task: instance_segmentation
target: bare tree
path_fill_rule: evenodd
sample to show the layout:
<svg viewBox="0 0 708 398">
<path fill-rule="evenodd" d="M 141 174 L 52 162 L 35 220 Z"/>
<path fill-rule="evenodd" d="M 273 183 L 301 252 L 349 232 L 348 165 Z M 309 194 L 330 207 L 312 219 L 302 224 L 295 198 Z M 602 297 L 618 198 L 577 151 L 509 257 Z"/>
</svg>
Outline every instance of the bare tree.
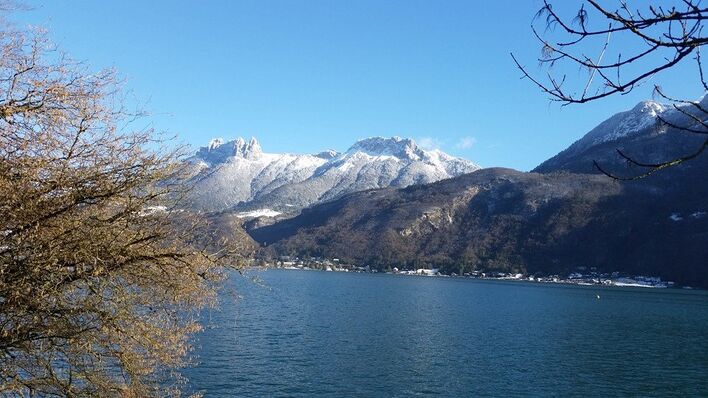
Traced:
<svg viewBox="0 0 708 398">
<path fill-rule="evenodd" d="M 612 10 L 595 0 L 585 0 L 569 18 L 560 14 L 548 0 L 544 0 L 544 4 L 533 19 L 532 32 L 542 45 L 542 54 L 538 61 L 545 72 L 545 77 L 535 77 L 511 54 L 514 61 L 525 77 L 534 83 L 553 100 L 563 105 L 588 103 L 614 95 L 623 95 L 649 82 L 656 76 L 686 61 L 694 61 L 698 84 L 708 91 L 700 49 L 708 43 L 708 37 L 704 36 L 702 22 L 708 15 L 708 8 L 702 6 L 700 0 L 682 0 L 661 6 L 658 1 L 642 3 L 643 8 L 632 9 L 625 0 L 618 0 L 616 9 Z M 654 85 L 653 94 L 670 102 L 675 110 L 684 116 L 679 124 L 658 116 L 660 125 L 703 136 L 708 135 L 708 110 L 700 102 L 671 97 L 658 85 Z M 697 147 L 681 156 L 658 162 L 644 162 L 617 150 L 618 154 L 630 165 L 640 167 L 642 171 L 639 175 L 621 176 L 608 172 L 595 162 L 597 169 L 614 179 L 637 179 L 701 156 L 708 146 L 708 138 Z M 567 66 L 574 66 L 588 71 L 587 77 L 581 80 L 567 79 L 567 73 L 563 72 Z M 543 26 L 543 30 L 538 29 L 539 21 Z"/>
<path fill-rule="evenodd" d="M 53 49 L 40 32 L 0 30 L 0 396 L 141 397 L 179 395 L 180 383 L 174 369 L 185 364 L 190 334 L 199 329 L 195 311 L 214 302 L 216 288 L 230 254 L 239 249 L 233 242 L 221 242 L 220 251 L 209 250 L 204 235 L 211 231 L 208 221 L 179 207 L 182 192 L 180 151 L 163 148 L 151 130 L 132 130 L 129 122 L 137 115 L 124 110 L 114 71 L 91 73 Z"/>
</svg>

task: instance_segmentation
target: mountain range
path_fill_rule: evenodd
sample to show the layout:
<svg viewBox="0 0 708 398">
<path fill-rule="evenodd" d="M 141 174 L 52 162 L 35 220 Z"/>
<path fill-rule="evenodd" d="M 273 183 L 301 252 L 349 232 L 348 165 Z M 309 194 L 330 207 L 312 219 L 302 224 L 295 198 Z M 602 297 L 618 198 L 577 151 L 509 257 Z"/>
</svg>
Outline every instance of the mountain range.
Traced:
<svg viewBox="0 0 708 398">
<path fill-rule="evenodd" d="M 275 154 L 263 152 L 257 140 L 252 137 L 249 142 L 241 138 L 226 142 L 220 139 L 212 140 L 208 146 L 200 148 L 188 161 L 192 168 L 194 189 L 189 199 L 194 208 L 207 211 L 223 211 L 236 212 L 246 218 L 265 216 L 271 217 L 283 214 L 295 214 L 304 207 L 336 199 L 350 193 L 376 188 L 393 187 L 401 188 L 416 184 L 424 184 L 462 175 L 480 169 L 477 165 L 467 160 L 450 156 L 440 150 L 423 150 L 412 139 L 375 137 L 358 141 L 345 152 L 330 150 L 315 154 Z"/>
<path fill-rule="evenodd" d="M 647 100 L 604 121 L 568 148 L 527 173 L 503 168 L 488 168 L 428 184 L 417 184 L 402 188 L 389 187 L 355 192 L 304 209 L 299 215 L 268 225 L 249 224 L 249 234 L 263 245 L 262 256 L 288 255 L 338 257 L 345 261 L 381 269 L 396 266 L 400 268 L 439 267 L 446 271 L 459 273 L 471 270 L 551 274 L 591 268 L 606 272 L 652 275 L 686 285 L 708 287 L 708 157 L 704 156 L 635 181 L 619 182 L 599 173 L 592 161 L 618 175 L 635 175 L 646 170 L 630 166 L 616 153 L 617 148 L 641 161 L 656 162 L 691 152 L 701 145 L 706 137 L 666 126 L 659 118 L 681 127 L 694 124 L 691 104 L 681 109 Z"/>
</svg>

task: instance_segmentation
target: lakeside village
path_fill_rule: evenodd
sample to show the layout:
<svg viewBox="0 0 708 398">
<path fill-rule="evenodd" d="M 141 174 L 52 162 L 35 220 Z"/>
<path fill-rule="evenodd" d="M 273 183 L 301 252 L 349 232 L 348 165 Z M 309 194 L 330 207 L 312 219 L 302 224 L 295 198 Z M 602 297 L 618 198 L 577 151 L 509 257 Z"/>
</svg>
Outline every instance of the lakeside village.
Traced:
<svg viewBox="0 0 708 398">
<path fill-rule="evenodd" d="M 589 270 L 585 267 L 578 267 L 576 271 L 571 273 L 565 277 L 558 275 L 541 276 L 516 273 L 470 271 L 458 276 L 456 273 L 444 274 L 438 269 L 432 269 L 400 270 L 396 267 L 381 273 L 400 275 L 438 277 L 458 277 L 497 280 L 503 280 L 584 285 L 596 285 L 626 287 L 663 288 L 677 287 L 672 281 L 663 281 L 658 277 L 627 275 L 616 272 L 610 273 L 599 273 L 595 271 L 594 267 Z M 345 263 L 336 258 L 328 259 L 316 257 L 311 257 L 307 259 L 301 259 L 297 257 L 281 256 L 277 261 L 265 262 L 259 265 L 269 268 L 275 268 L 291 270 L 313 270 L 339 272 L 376 273 L 380 272 L 369 266 L 357 266 Z"/>
</svg>

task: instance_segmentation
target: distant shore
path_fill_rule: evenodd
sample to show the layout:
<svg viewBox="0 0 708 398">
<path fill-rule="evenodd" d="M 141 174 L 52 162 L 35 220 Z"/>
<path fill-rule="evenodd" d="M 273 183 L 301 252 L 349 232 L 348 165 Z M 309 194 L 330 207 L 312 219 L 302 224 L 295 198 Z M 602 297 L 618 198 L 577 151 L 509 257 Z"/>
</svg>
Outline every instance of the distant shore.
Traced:
<svg viewBox="0 0 708 398">
<path fill-rule="evenodd" d="M 411 276 L 451 278 L 462 278 L 486 280 L 530 282 L 586 286 L 631 287 L 657 289 L 682 289 L 691 290 L 700 288 L 678 285 L 671 281 L 664 281 L 654 276 L 630 275 L 622 275 L 616 272 L 612 273 L 600 273 L 594 272 L 587 274 L 577 272 L 571 273 L 565 277 L 558 275 L 550 275 L 544 276 L 495 272 L 485 272 L 475 271 L 459 275 L 454 273 L 448 274 L 441 273 L 439 269 L 398 270 L 397 268 L 383 272 L 367 267 L 344 266 L 331 262 L 323 266 L 319 263 L 315 267 L 299 264 L 266 264 L 258 268 L 311 271 L 365 273 Z"/>
</svg>

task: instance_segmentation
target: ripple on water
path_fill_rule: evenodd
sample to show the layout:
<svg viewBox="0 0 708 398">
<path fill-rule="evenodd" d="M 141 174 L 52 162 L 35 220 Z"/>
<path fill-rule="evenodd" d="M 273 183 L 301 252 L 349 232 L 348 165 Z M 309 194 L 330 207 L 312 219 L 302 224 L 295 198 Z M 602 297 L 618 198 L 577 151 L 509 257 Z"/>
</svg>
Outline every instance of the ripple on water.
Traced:
<svg viewBox="0 0 708 398">
<path fill-rule="evenodd" d="M 688 396 L 708 396 L 708 293 L 699 291 L 653 290 L 546 285 L 445 278 L 402 277 L 378 275 L 270 270 L 258 274 L 267 287 L 252 284 L 247 278 L 232 277 L 228 285 L 243 297 L 236 301 L 230 291 L 225 292 L 220 310 L 205 313 L 204 320 L 210 324 L 195 340 L 197 364 L 184 372 L 195 391 L 203 391 L 207 397 L 258 396 L 465 396 L 475 395 Z"/>
</svg>

